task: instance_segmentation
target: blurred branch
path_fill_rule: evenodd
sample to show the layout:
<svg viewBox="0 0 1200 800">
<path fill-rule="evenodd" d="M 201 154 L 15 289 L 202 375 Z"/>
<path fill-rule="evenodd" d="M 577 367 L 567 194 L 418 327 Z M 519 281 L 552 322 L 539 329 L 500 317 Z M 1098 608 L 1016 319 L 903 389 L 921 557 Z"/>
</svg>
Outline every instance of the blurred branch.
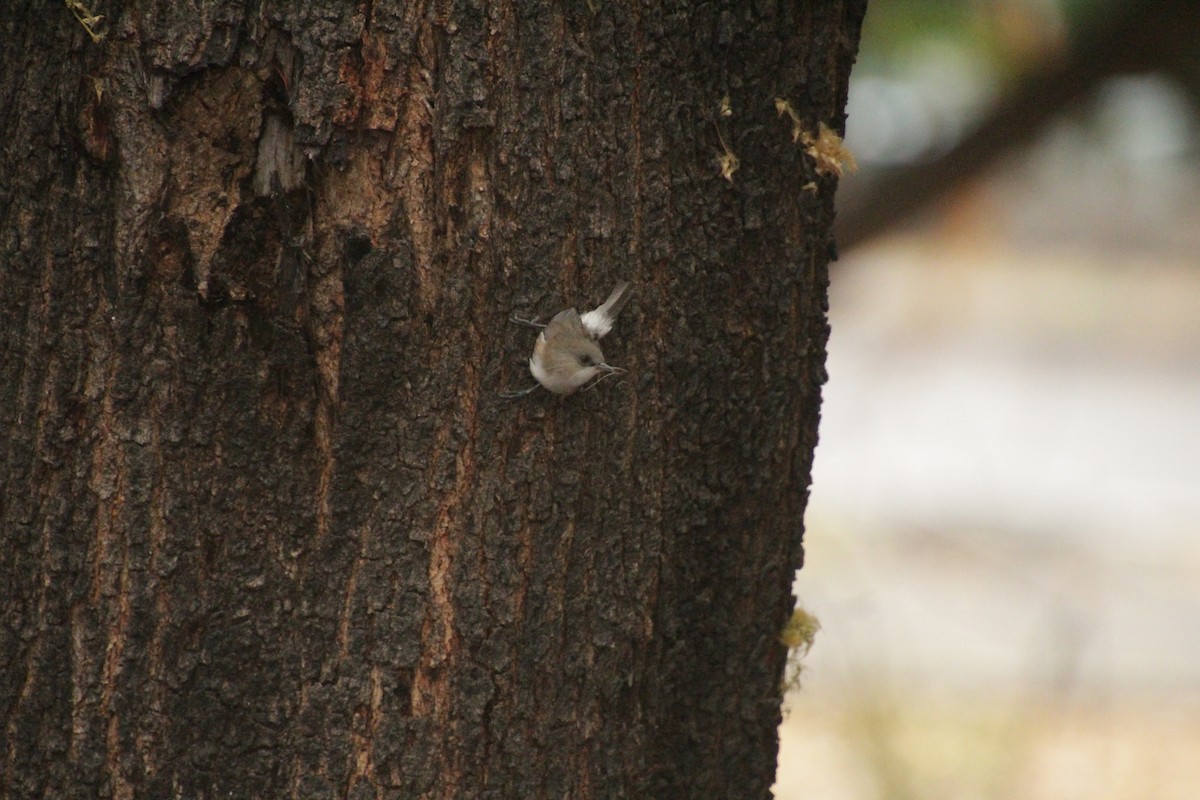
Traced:
<svg viewBox="0 0 1200 800">
<path fill-rule="evenodd" d="M 1024 78 L 994 105 L 990 113 L 946 153 L 935 159 L 893 169 L 879 170 L 873 180 L 867 174 L 842 188 L 834 234 L 841 250 L 849 249 L 909 219 L 942 199 L 958 186 L 974 178 L 1009 151 L 1030 144 L 1052 119 L 1096 90 L 1105 80 L 1123 73 L 1158 70 L 1177 76 L 1189 91 L 1195 92 L 1200 85 L 1195 74 L 1196 22 L 1199 3 L 1194 0 L 1171 0 L 1150 4 L 1133 1 L 1078 38 L 1077 45 Z"/>
</svg>

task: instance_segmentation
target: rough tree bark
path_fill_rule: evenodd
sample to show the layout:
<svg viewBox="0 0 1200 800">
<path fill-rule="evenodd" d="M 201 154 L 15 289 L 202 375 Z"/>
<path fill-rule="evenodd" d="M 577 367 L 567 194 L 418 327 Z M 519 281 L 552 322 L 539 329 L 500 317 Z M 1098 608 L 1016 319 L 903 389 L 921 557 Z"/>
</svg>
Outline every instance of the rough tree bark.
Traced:
<svg viewBox="0 0 1200 800">
<path fill-rule="evenodd" d="M 22 2 L 0 16 L 0 489 L 0 723 L 0 794 L 4 797 L 764 798 L 773 778 L 784 650 L 778 635 L 789 614 L 824 371 L 826 273 L 835 178 L 792 134 L 840 127 L 864 0 L 704 3 L 265 2 Z M 638 291 L 604 349 L 629 375 L 561 402 L 542 393 L 506 405 L 496 393 L 525 385 L 532 334 L 506 322 L 513 310 L 543 314 L 600 300 L 620 277 Z"/>
</svg>

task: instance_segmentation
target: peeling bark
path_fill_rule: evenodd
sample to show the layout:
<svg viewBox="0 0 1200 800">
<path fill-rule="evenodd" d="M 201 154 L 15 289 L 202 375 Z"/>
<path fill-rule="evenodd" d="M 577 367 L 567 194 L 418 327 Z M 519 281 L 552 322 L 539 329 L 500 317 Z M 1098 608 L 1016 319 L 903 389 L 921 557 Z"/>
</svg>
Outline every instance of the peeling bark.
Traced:
<svg viewBox="0 0 1200 800">
<path fill-rule="evenodd" d="M 27 2 L 0 19 L 0 272 L 0 560 L 6 624 L 0 628 L 0 797 L 766 797 L 772 784 L 784 649 L 777 637 L 789 614 L 824 372 L 826 272 L 836 177 L 820 174 L 773 107 L 783 97 L 813 133 L 824 123 L 839 131 L 863 3 L 648 4 L 318 3 L 276 6 L 217 0 L 183 4 L 151 1 L 93 9 L 106 17 L 98 44 L 66 7 Z M 497 392 L 526 384 L 531 335 L 506 322 L 514 310 L 541 315 L 602 300 L 618 279 L 633 280 L 637 294 L 604 349 L 629 375 L 563 401 L 539 393 L 510 405 Z M 721 177 L 723 147 L 738 156 L 732 181 Z"/>
</svg>

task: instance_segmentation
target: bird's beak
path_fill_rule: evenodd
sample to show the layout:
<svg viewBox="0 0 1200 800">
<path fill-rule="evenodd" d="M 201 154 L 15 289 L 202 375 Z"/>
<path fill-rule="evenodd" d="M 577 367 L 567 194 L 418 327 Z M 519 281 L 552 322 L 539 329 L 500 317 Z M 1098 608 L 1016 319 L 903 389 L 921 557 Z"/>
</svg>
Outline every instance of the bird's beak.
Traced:
<svg viewBox="0 0 1200 800">
<path fill-rule="evenodd" d="M 612 375 L 618 375 L 626 373 L 626 369 L 611 366 L 606 363 L 600 363 L 595 365 L 595 369 L 599 370 L 599 374 L 595 376 L 595 380 L 587 387 L 590 389 L 601 383 L 606 378 Z"/>
</svg>

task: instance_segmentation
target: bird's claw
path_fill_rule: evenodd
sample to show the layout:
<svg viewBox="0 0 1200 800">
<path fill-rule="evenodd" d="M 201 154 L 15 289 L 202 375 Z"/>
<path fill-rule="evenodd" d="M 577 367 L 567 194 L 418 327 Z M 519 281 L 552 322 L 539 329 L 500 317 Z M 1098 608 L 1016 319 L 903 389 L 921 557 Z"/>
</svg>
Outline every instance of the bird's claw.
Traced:
<svg viewBox="0 0 1200 800">
<path fill-rule="evenodd" d="M 538 322 L 536 318 L 526 319 L 515 314 L 511 316 L 509 321 L 513 323 L 535 328 L 541 329 L 546 327 L 546 324 Z"/>
<path fill-rule="evenodd" d="M 500 391 L 499 395 L 502 399 L 509 400 L 517 399 L 525 396 L 533 392 L 538 387 L 538 383 L 533 385 L 534 386 L 521 390 Z"/>
</svg>

